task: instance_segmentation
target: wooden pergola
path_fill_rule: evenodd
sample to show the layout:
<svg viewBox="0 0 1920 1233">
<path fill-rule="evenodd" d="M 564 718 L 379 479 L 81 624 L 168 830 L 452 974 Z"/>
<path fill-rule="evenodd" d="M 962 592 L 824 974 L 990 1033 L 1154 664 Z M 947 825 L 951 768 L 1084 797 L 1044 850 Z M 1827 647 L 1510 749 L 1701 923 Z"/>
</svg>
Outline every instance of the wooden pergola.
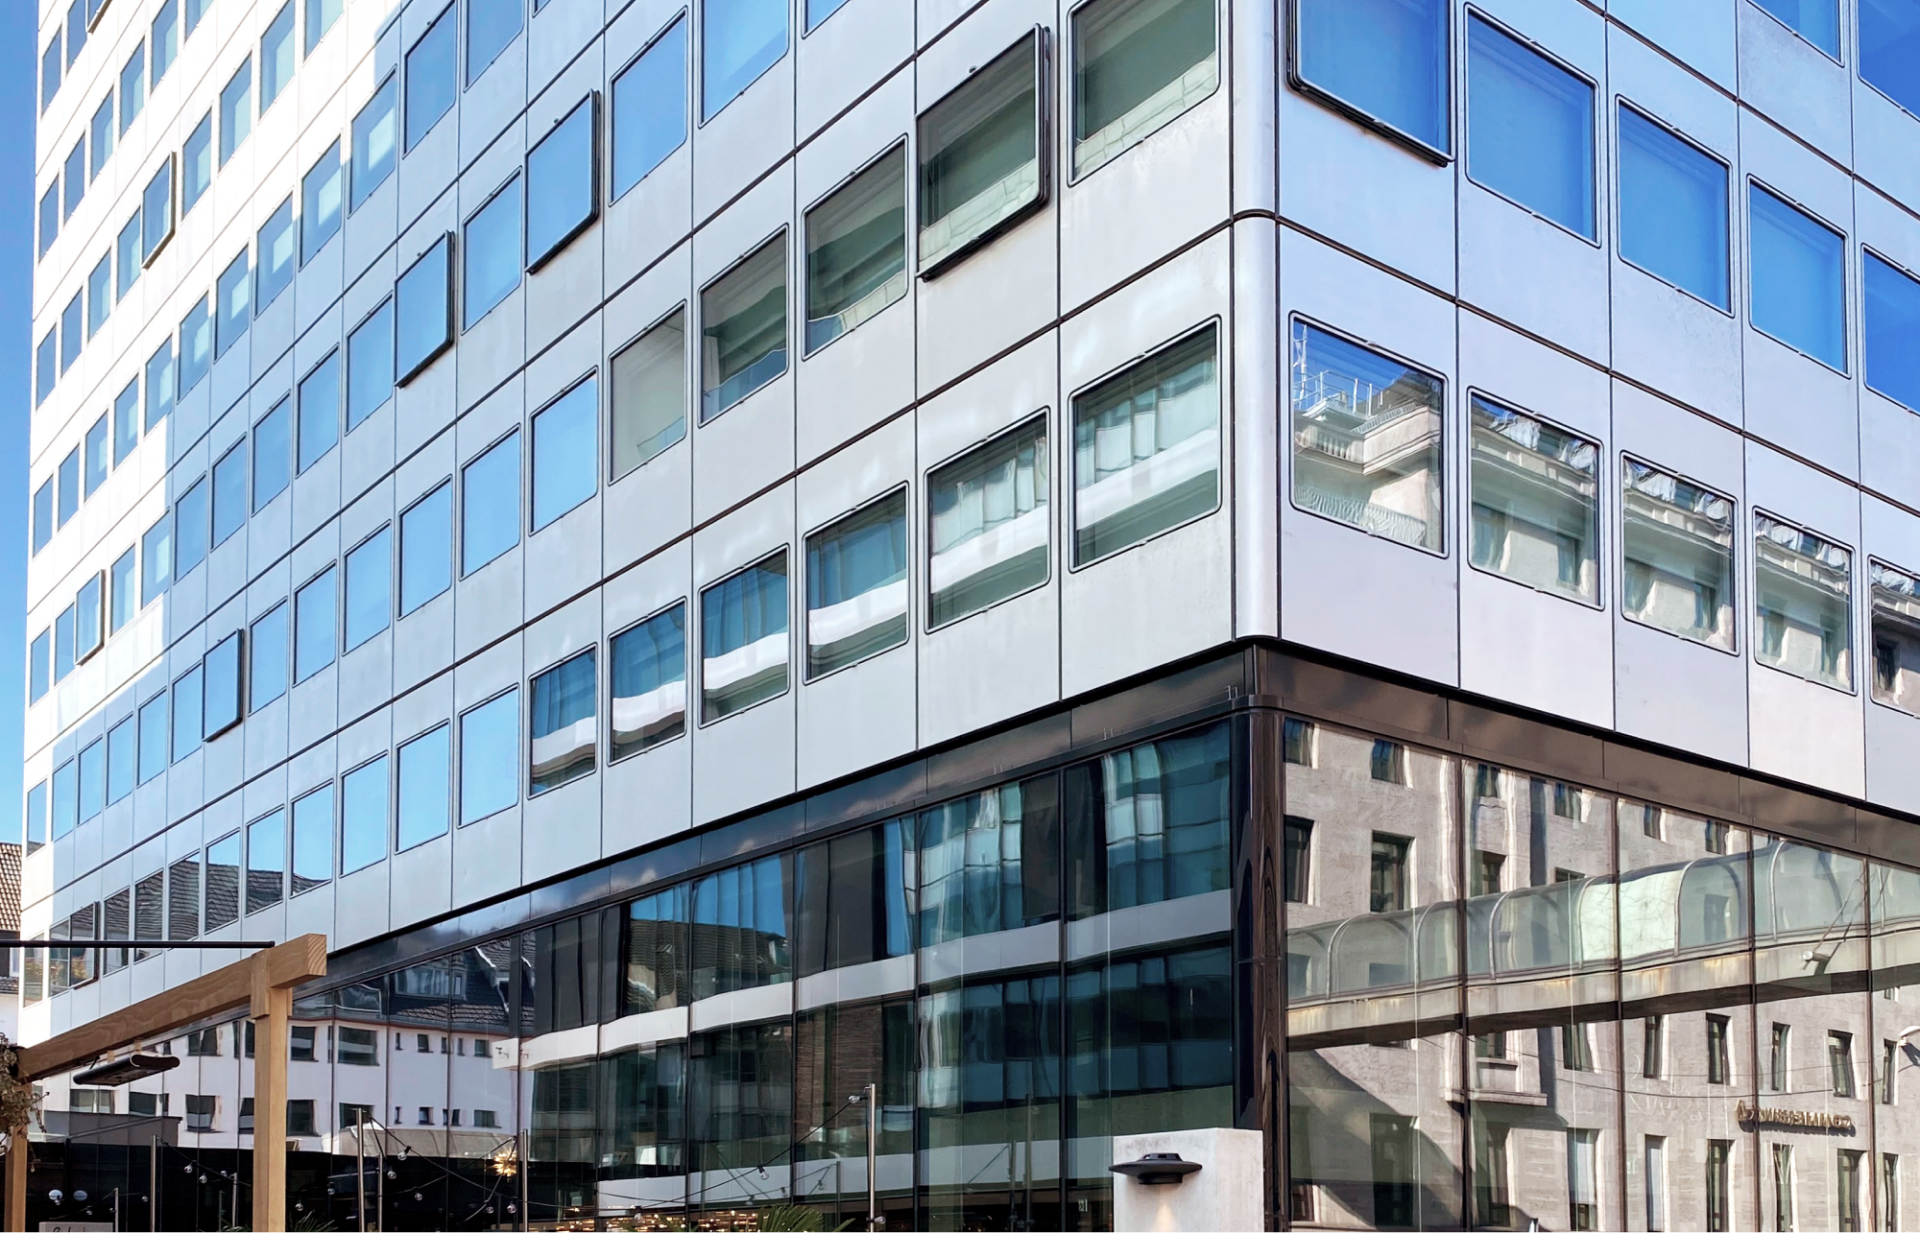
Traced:
<svg viewBox="0 0 1920 1233">
<path fill-rule="evenodd" d="M 64 1072 L 243 1006 L 256 1026 L 254 1164 L 252 1229 L 262 1231 L 286 1228 L 286 1117 L 289 1023 L 295 987 L 327 973 L 327 944 L 324 934 L 307 934 L 265 950 L 47 1040 L 18 1050 L 18 1078 L 23 1082 Z M 4 1229 L 25 1230 L 28 1151 L 25 1135 L 16 1137 L 6 1157 Z"/>
</svg>

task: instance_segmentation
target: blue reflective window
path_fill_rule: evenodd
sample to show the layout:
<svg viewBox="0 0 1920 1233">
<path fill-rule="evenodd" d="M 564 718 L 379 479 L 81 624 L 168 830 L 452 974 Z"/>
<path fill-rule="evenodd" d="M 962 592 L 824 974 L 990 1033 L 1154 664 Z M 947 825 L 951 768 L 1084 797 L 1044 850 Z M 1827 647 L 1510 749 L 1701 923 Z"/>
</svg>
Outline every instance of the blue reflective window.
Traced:
<svg viewBox="0 0 1920 1233">
<path fill-rule="evenodd" d="M 301 380 L 298 390 L 298 410 L 297 473 L 303 473 L 334 447 L 339 435 L 340 397 L 340 353 L 336 348 Z"/>
<path fill-rule="evenodd" d="M 345 569 L 344 639 L 346 650 L 352 650 L 387 628 L 390 622 L 392 565 L 390 528 L 383 528 L 347 554 Z"/>
<path fill-rule="evenodd" d="M 1436 151 L 1449 154 L 1449 7 L 1445 0 L 1298 0 L 1294 10 L 1295 72 L 1304 84 Z"/>
<path fill-rule="evenodd" d="M 613 79 L 611 128 L 612 160 L 612 197 L 618 199 L 686 142 L 687 19 L 683 13 Z"/>
<path fill-rule="evenodd" d="M 113 422 L 113 439 L 112 460 L 116 467 L 128 457 L 139 442 L 139 379 L 136 375 L 115 398 L 112 414 Z"/>
<path fill-rule="evenodd" d="M 1863 79 L 1909 112 L 1920 117 L 1920 0 L 1859 0 L 1860 73 Z"/>
<path fill-rule="evenodd" d="M 1475 15 L 1469 18 L 1468 115 L 1468 173 L 1474 180 L 1536 213 L 1589 238 L 1596 238 L 1594 192 L 1594 86 Z"/>
<path fill-rule="evenodd" d="M 388 759 L 383 755 L 373 761 L 346 774 L 342 780 L 340 866 L 343 876 L 383 860 L 388 844 Z"/>
<path fill-rule="evenodd" d="M 1728 172 L 1725 164 L 1627 107 L 1619 107 L 1620 187 L 1620 247 L 1622 257 L 1648 272 L 1724 310 L 1730 307 L 1728 238 L 1729 216 Z"/>
<path fill-rule="evenodd" d="M 34 365 L 35 407 L 44 403 L 55 387 L 58 374 L 57 351 L 58 331 L 57 326 L 49 329 L 36 348 Z"/>
<path fill-rule="evenodd" d="M 249 705 L 255 711 L 284 695 L 288 685 L 288 605 L 283 601 L 253 623 L 248 641 L 249 662 L 248 677 Z"/>
<path fill-rule="evenodd" d="M 146 48 L 144 42 L 137 44 L 122 69 L 119 78 L 119 100 L 118 123 L 119 132 L 123 135 L 143 108 L 146 94 Z"/>
<path fill-rule="evenodd" d="M 74 670 L 75 626 L 75 608 L 71 604 L 54 619 L 53 679 L 56 684 L 65 679 Z"/>
<path fill-rule="evenodd" d="M 45 844 L 47 837 L 48 783 L 43 780 L 32 787 L 27 794 L 24 830 L 27 850 L 30 852 Z"/>
<path fill-rule="evenodd" d="M 1088 824 L 1094 833 L 1067 836 L 1069 915 L 1076 920 L 1099 913 L 1223 890 L 1229 885 L 1231 749 L 1225 724 L 1202 731 L 1136 746 L 1075 769 L 1088 802 L 1068 819 L 1070 828 Z M 1149 810 L 1155 820 L 1151 831 L 1136 824 Z"/>
<path fill-rule="evenodd" d="M 129 795 L 134 787 L 136 768 L 135 718 L 129 716 L 111 729 L 107 737 L 106 800 L 108 804 L 116 803 Z"/>
<path fill-rule="evenodd" d="M 342 14 L 345 0 L 307 0 L 305 12 L 305 50 L 310 53 L 318 44 Z"/>
<path fill-rule="evenodd" d="M 691 973 L 695 1000 L 740 990 L 785 983 L 792 979 L 790 932 L 787 911 L 788 866 L 785 857 L 772 856 L 720 871 L 694 883 L 691 909 L 695 935 L 727 939 L 717 946 L 695 948 Z"/>
<path fill-rule="evenodd" d="M 50 672 L 50 634 L 44 631 L 33 639 L 29 651 L 29 703 L 36 702 L 47 693 L 51 685 Z"/>
<path fill-rule="evenodd" d="M 183 578 L 205 559 L 209 549 L 210 511 L 209 492 L 206 480 L 204 476 L 196 479 L 177 499 L 174 510 L 175 578 Z"/>
<path fill-rule="evenodd" d="M 598 204 L 596 141 L 597 95 L 589 95 L 540 140 L 527 155 L 527 179 L 526 263 L 529 270 L 536 269 L 595 218 Z"/>
<path fill-rule="evenodd" d="M 84 291 L 78 289 L 62 313 L 60 321 L 61 341 L 60 370 L 63 375 L 78 359 L 84 343 L 83 324 L 83 307 Z"/>
<path fill-rule="evenodd" d="M 196 29 L 213 0 L 184 0 L 185 10 L 184 31 L 189 37 Z"/>
<path fill-rule="evenodd" d="M 352 126 L 351 176 L 351 208 L 357 208 L 393 171 L 396 151 L 396 112 L 398 88 L 397 77 L 389 76 L 355 117 Z"/>
<path fill-rule="evenodd" d="M 148 261 L 172 235 L 174 222 L 173 209 L 173 164 L 170 158 L 163 161 L 142 194 L 142 261 Z"/>
<path fill-rule="evenodd" d="M 243 249 L 220 274 L 217 284 L 217 314 L 215 328 L 215 357 L 221 357 L 246 333 L 251 319 L 251 284 L 247 250 Z"/>
<path fill-rule="evenodd" d="M 183 145 L 182 163 L 181 214 L 189 213 L 210 186 L 213 173 L 212 117 L 210 112 L 196 127 Z"/>
<path fill-rule="evenodd" d="M 703 26 L 703 118 L 711 119 L 786 54 L 788 39 L 788 0 L 707 0 L 701 7 Z"/>
<path fill-rule="evenodd" d="M 530 759 L 529 796 L 535 796 L 595 771 L 597 737 L 595 652 L 591 649 L 534 677 L 530 686 Z"/>
<path fill-rule="evenodd" d="M 169 415 L 174 404 L 175 381 L 174 376 L 174 354 L 171 340 L 164 340 L 147 362 L 145 368 L 146 382 L 145 429 L 150 432 Z"/>
<path fill-rule="evenodd" d="M 514 547 L 519 542 L 520 440 L 517 430 L 465 467 L 462 473 L 462 532 L 461 573 L 464 578 Z"/>
<path fill-rule="evenodd" d="M 246 841 L 245 910 L 249 913 L 257 912 L 280 902 L 285 894 L 286 849 L 287 845 L 285 812 L 277 810 L 248 824 Z"/>
<path fill-rule="evenodd" d="M 63 66 L 61 34 L 57 29 L 52 39 L 43 52 L 41 58 L 40 87 L 40 107 L 43 113 L 56 95 L 60 86 Z"/>
<path fill-rule="evenodd" d="M 738 263 L 701 291 L 702 341 L 702 422 L 718 416 L 788 370 L 787 285 L 787 236 L 784 230 Z"/>
<path fill-rule="evenodd" d="M 336 589 L 334 568 L 329 568 L 299 589 L 295 597 L 294 678 L 296 683 L 304 681 L 334 662 L 336 647 Z"/>
<path fill-rule="evenodd" d="M 60 188 L 57 179 L 41 198 L 38 213 L 38 238 L 37 255 L 43 258 L 57 238 L 61 220 L 60 209 Z"/>
<path fill-rule="evenodd" d="M 32 510 L 32 545 L 35 553 L 44 548 L 51 538 L 54 530 L 54 481 L 50 478 L 42 483 L 34 494 Z"/>
<path fill-rule="evenodd" d="M 518 692 L 515 688 L 463 714 L 460 719 L 460 819 L 463 826 L 508 808 L 518 803 L 519 725 Z"/>
<path fill-rule="evenodd" d="M 463 243 L 463 328 L 470 328 L 518 287 L 521 274 L 521 182 L 516 175 L 465 223 Z"/>
<path fill-rule="evenodd" d="M 180 357 L 178 369 L 179 395 L 183 397 L 194 389 L 207 374 L 212 360 L 212 314 L 207 298 L 203 296 L 194 305 L 183 320 L 180 330 Z"/>
<path fill-rule="evenodd" d="M 524 0 L 467 0 L 467 55 L 466 82 L 471 87 L 522 30 Z"/>
<path fill-rule="evenodd" d="M 397 759 L 397 801 L 396 850 L 405 850 L 447 833 L 450 827 L 450 726 L 442 725 L 400 746 Z"/>
<path fill-rule="evenodd" d="M 252 64 L 250 58 L 243 61 L 223 88 L 219 98 L 220 120 L 220 165 L 224 166 L 234 153 L 250 134 L 253 116 L 252 95 Z"/>
<path fill-rule="evenodd" d="M 589 377 L 536 414 L 533 420 L 532 495 L 532 529 L 538 531 L 594 496 L 597 484 L 597 382 Z"/>
<path fill-rule="evenodd" d="M 90 498 L 106 480 L 109 470 L 108 419 L 103 414 L 87 431 L 83 444 L 84 473 L 83 477 L 84 495 Z"/>
<path fill-rule="evenodd" d="M 75 604 L 75 656 L 77 661 L 84 661 L 98 651 L 104 640 L 104 602 L 102 577 L 97 571 L 89 575 L 77 592 Z"/>
<path fill-rule="evenodd" d="M 293 807 L 292 840 L 292 876 L 290 894 L 296 895 L 324 884 L 331 879 L 333 867 L 333 785 L 328 783 L 296 800 Z"/>
<path fill-rule="evenodd" d="M 717 721 L 786 692 L 788 685 L 788 554 L 783 550 L 705 589 L 701 594 L 702 694 L 702 723 Z"/>
<path fill-rule="evenodd" d="M 1844 237 L 1756 184 L 1750 187 L 1751 292 L 1753 324 L 1757 329 L 1838 370 L 1846 370 L 1845 245 Z"/>
<path fill-rule="evenodd" d="M 78 762 L 78 799 L 79 821 L 90 821 L 101 813 L 105 803 L 105 757 L 104 740 L 96 739 L 81 751 Z"/>
<path fill-rule="evenodd" d="M 179 38 L 178 15 L 178 0 L 163 0 L 152 22 L 150 39 L 152 50 L 149 85 L 156 86 L 177 58 Z"/>
<path fill-rule="evenodd" d="M 169 737 L 167 719 L 168 695 L 163 692 L 142 705 L 138 713 L 137 779 L 142 784 L 149 782 L 165 770 L 168 764 Z"/>
<path fill-rule="evenodd" d="M 63 458 L 57 470 L 58 484 L 58 525 L 63 526 L 77 513 L 80 501 L 80 451 L 76 448 Z"/>
<path fill-rule="evenodd" d="M 1839 0 L 1752 0 L 1761 8 L 1774 16 L 1831 57 L 1839 59 L 1840 20 Z"/>
<path fill-rule="evenodd" d="M 806 0 L 806 28 L 809 32 L 841 8 L 848 0 Z"/>
<path fill-rule="evenodd" d="M 143 535 L 141 543 L 142 572 L 141 591 L 141 603 L 143 607 L 165 592 L 171 580 L 171 517 L 164 513 Z"/>
<path fill-rule="evenodd" d="M 63 175 L 64 188 L 63 207 L 63 218 L 70 218 L 84 196 L 88 181 L 86 171 L 86 138 L 83 133 L 66 159 Z"/>
<path fill-rule="evenodd" d="M 256 513 L 288 487 L 292 465 L 290 400 L 283 397 L 253 428 L 253 485 L 252 508 Z"/>
<path fill-rule="evenodd" d="M 215 465 L 213 472 L 212 514 L 213 542 L 216 546 L 226 541 L 245 524 L 248 510 L 247 502 L 248 458 L 246 443 L 242 441 L 230 448 Z"/>
<path fill-rule="evenodd" d="M 349 336 L 347 354 L 346 422 L 349 433 L 376 410 L 387 403 L 392 394 L 394 350 L 392 299 L 384 300 Z"/>
<path fill-rule="evenodd" d="M 449 589 L 451 577 L 452 484 L 446 481 L 401 514 L 399 615 L 404 616 Z"/>
<path fill-rule="evenodd" d="M 77 774 L 75 762 L 70 759 L 54 770 L 52 781 L 52 836 L 57 839 L 71 832 L 76 824 L 78 803 L 77 796 Z"/>
<path fill-rule="evenodd" d="M 340 228 L 342 173 L 339 142 L 335 142 L 304 176 L 302 183 L 302 215 L 300 225 L 301 264 L 310 261 Z"/>
<path fill-rule="evenodd" d="M 288 0 L 270 22 L 262 38 L 260 57 L 261 66 L 260 111 L 263 116 L 291 81 L 295 70 L 295 47 L 293 35 L 294 0 Z"/>
<path fill-rule="evenodd" d="M 456 17 L 454 5 L 450 4 L 406 54 L 405 147 L 410 152 L 452 107 L 456 94 Z"/>
<path fill-rule="evenodd" d="M 908 635 L 908 576 L 906 495 L 903 489 L 873 502 L 806 538 L 806 627 L 808 680 L 824 675 L 905 643 Z"/>
<path fill-rule="evenodd" d="M 96 110 L 89 127 L 90 157 L 89 178 L 96 178 L 112 153 L 114 132 L 114 104 L 113 95 L 111 90 Z"/>
<path fill-rule="evenodd" d="M 109 573 L 109 633 L 117 632 L 129 622 L 137 607 L 135 588 L 135 576 L 137 553 L 135 548 L 130 547 L 111 565 Z"/>
<path fill-rule="evenodd" d="M 678 604 L 615 636 L 610 642 L 610 719 L 612 726 L 609 761 L 615 761 L 680 736 L 685 730 L 686 703 L 685 603 Z"/>
<path fill-rule="evenodd" d="M 1865 314 L 1865 379 L 1868 386 L 1914 411 L 1920 412 L 1920 281 L 1870 252 L 1863 252 Z"/>
<path fill-rule="evenodd" d="M 212 740 L 237 725 L 243 717 L 243 696 L 244 666 L 241 661 L 243 637 L 237 629 L 208 650 L 203 660 L 204 686 L 205 691 L 203 729 L 205 739 Z"/>
<path fill-rule="evenodd" d="M 258 262 L 255 313 L 264 312 L 290 283 L 294 273 L 295 235 L 292 200 L 289 196 L 274 212 L 258 233 Z"/>
<path fill-rule="evenodd" d="M 196 667 L 175 681 L 172 690 L 171 721 L 172 736 L 171 749 L 171 761 L 177 763 L 200 748 L 202 741 L 202 721 L 204 705 L 202 669 Z"/>
<path fill-rule="evenodd" d="M 441 237 L 400 276 L 395 289 L 395 382 L 402 386 L 452 344 L 453 335 L 451 283 L 453 238 L 449 233 Z"/>
<path fill-rule="evenodd" d="M 142 210 L 138 207 L 120 231 L 116 239 L 114 251 L 117 273 L 114 285 L 114 296 L 116 302 L 126 294 L 137 280 L 142 266 L 142 246 L 141 242 Z"/>
</svg>

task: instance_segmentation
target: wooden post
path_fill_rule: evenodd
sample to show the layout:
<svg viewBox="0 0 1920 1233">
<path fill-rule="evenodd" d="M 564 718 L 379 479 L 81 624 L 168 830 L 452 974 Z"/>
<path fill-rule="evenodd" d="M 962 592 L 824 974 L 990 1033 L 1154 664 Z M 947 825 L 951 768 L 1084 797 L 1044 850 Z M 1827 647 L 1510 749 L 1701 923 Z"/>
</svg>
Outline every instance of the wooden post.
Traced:
<svg viewBox="0 0 1920 1233">
<path fill-rule="evenodd" d="M 12 1135 L 6 1158 L 5 1203 L 5 1230 L 26 1230 L 26 1196 L 28 1181 L 28 1135 L 23 1130 Z"/>
<path fill-rule="evenodd" d="M 271 984 L 264 970 L 256 969 L 250 1012 L 255 1029 L 255 1097 L 253 1206 L 252 1229 L 262 1231 L 285 1229 L 287 1206 L 286 1181 L 286 1122 L 290 1019 L 293 989 Z"/>
</svg>

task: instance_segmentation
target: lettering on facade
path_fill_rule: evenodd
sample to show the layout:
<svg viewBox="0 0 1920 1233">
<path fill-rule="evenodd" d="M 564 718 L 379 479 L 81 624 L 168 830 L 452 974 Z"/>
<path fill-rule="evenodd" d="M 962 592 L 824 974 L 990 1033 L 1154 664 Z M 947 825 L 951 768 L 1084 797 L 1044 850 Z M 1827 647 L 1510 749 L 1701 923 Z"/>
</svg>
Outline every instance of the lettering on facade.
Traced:
<svg viewBox="0 0 1920 1233">
<path fill-rule="evenodd" d="M 1856 1129 L 1851 1115 L 1766 1107 L 1741 1101 L 1736 1106 L 1735 1114 L 1738 1124 L 1814 1130 L 1828 1130 L 1851 1133 Z"/>
</svg>

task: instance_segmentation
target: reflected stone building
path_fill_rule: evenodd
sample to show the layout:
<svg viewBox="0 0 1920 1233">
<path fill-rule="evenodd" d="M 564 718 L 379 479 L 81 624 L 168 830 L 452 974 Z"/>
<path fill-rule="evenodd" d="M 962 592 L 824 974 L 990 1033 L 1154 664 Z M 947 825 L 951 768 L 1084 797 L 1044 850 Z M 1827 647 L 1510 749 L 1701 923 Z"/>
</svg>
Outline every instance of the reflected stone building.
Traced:
<svg viewBox="0 0 1920 1233">
<path fill-rule="evenodd" d="M 294 991 L 283 1144 L 259 1142 L 258 1025 L 235 1011 L 133 1033 L 161 1069 L 118 1087 L 40 1074 L 26 1217 L 207 1229 L 250 1211 L 258 1152 L 289 1153 L 288 1222 L 381 1229 L 748 1228 L 777 1204 L 862 1223 L 870 1185 L 891 1229 L 1111 1228 L 1133 1134 L 1226 1128 L 1259 1133 L 1261 1210 L 1272 1228 L 1897 1229 L 1920 1215 L 1920 637 L 1920 0 L 418 0 L 45 0 L 39 7 L 31 530 L 20 1038 L 38 1046 L 179 988 L 259 944 L 323 935 L 328 973 Z"/>
</svg>

